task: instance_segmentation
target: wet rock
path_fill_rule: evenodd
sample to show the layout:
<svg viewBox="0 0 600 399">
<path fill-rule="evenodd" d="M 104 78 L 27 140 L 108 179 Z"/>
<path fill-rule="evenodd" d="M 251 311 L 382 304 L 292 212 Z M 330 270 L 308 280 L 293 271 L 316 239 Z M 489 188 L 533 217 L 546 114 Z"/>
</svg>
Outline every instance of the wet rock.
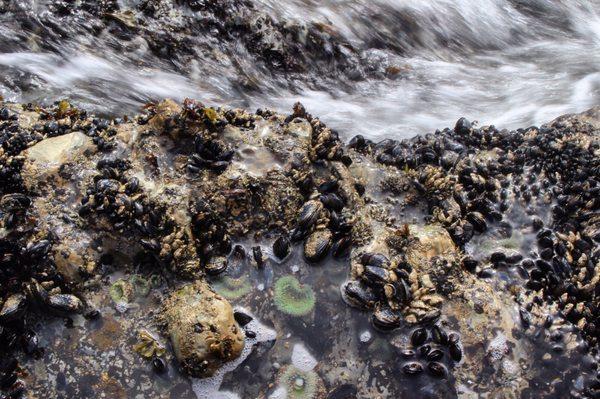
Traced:
<svg viewBox="0 0 600 399">
<path fill-rule="evenodd" d="M 238 357 L 244 346 L 244 333 L 235 320 L 232 307 L 226 300 L 214 292 L 206 283 L 197 282 L 184 286 L 173 293 L 166 299 L 161 317 L 165 324 L 165 330 L 171 341 L 176 356 L 183 370 L 188 374 L 195 377 L 205 377 L 213 375 L 217 369 L 225 363 Z"/>
<path fill-rule="evenodd" d="M 74 162 L 87 151 L 94 151 L 92 139 L 81 132 L 74 132 L 60 136 L 48 138 L 38 143 L 24 152 L 26 161 L 23 173 L 26 183 L 31 187 L 35 187 L 39 182 L 43 182 L 50 176 L 56 175 L 62 166 L 70 162 Z"/>
</svg>

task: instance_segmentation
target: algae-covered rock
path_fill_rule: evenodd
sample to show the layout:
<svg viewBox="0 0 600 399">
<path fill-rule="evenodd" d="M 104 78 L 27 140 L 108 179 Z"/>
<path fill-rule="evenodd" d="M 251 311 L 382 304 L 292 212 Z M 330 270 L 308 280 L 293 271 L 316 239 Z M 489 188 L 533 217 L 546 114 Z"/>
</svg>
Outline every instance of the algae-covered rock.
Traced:
<svg viewBox="0 0 600 399">
<path fill-rule="evenodd" d="M 206 283 L 198 281 L 184 286 L 170 295 L 164 304 L 162 318 L 166 326 L 166 332 L 170 339 L 176 356 L 183 370 L 190 375 L 196 377 L 205 377 L 212 376 L 218 368 L 225 363 L 238 357 L 244 348 L 244 337 L 242 331 L 234 319 L 233 310 L 229 302 L 212 290 Z"/>
</svg>

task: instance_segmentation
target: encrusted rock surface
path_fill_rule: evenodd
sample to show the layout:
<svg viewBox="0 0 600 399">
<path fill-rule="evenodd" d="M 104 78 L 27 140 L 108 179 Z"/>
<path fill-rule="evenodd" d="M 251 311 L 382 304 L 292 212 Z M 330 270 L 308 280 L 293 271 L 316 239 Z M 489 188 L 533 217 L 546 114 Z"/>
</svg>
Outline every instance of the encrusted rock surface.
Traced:
<svg viewBox="0 0 600 399">
<path fill-rule="evenodd" d="M 0 300 L 4 308 L 0 334 L 9 343 L 24 335 L 36 309 L 48 309 L 57 314 L 79 311 L 91 319 L 97 317 L 95 300 L 107 288 L 110 275 L 121 270 L 142 275 L 161 274 L 167 281 L 154 309 L 183 371 L 194 376 L 208 376 L 243 352 L 245 338 L 229 303 L 206 283 L 224 276 L 244 288 L 236 298 L 252 293 L 261 312 L 273 302 L 271 286 L 295 262 L 294 281 L 312 280 L 310 311 L 282 315 L 265 311 L 283 331 L 290 324 L 315 327 L 325 337 L 314 345 L 330 362 L 317 370 L 328 388 L 351 382 L 364 397 L 376 390 L 406 395 L 398 379 L 380 377 L 375 385 L 365 380 L 349 380 L 365 363 L 390 369 L 403 378 L 428 375 L 414 383 L 435 379 L 440 394 L 559 395 L 572 390 L 584 397 L 598 393 L 594 372 L 578 369 L 578 358 L 595 365 L 598 341 L 598 306 L 600 209 L 600 109 L 561 118 L 550 124 L 511 132 L 476 126 L 461 118 L 454 128 L 401 141 L 388 139 L 376 144 L 358 136 L 345 146 L 334 132 L 297 103 L 291 115 L 207 107 L 190 99 L 181 104 L 168 100 L 147 105 L 138 117 L 110 121 L 94 118 L 63 101 L 48 109 L 0 103 L 5 120 L 0 121 L 1 152 L 0 157 Z M 363 313 L 345 308 L 344 315 L 368 319 L 380 336 L 365 355 L 351 321 L 338 319 L 340 296 Z M 269 248 L 282 236 L 291 254 L 275 260 Z M 14 354 L 17 345 L 3 343 L 2 351 Z M 563 382 L 544 387 L 538 383 L 548 378 Z M 546 372 L 540 365 L 553 361 L 556 368 Z M 567 384 L 580 375 L 577 386 Z M 263 279 L 256 287 L 251 278 Z"/>
<path fill-rule="evenodd" d="M 243 332 L 234 319 L 233 310 L 229 302 L 211 290 L 207 283 L 197 282 L 185 286 L 175 291 L 165 300 L 164 309 L 161 316 L 166 326 L 166 331 L 171 341 L 176 356 L 184 370 L 189 374 L 196 377 L 205 377 L 213 375 L 225 362 L 233 360 L 239 356 L 244 346 L 244 337 Z"/>
</svg>

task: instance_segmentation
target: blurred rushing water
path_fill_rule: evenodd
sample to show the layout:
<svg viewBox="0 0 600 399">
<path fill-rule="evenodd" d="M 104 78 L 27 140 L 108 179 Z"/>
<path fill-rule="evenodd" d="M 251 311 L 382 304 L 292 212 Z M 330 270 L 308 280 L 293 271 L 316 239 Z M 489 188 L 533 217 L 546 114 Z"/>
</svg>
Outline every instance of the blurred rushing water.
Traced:
<svg viewBox="0 0 600 399">
<path fill-rule="evenodd" d="M 397 79 L 365 79 L 345 86 L 329 80 L 317 86 L 298 81 L 293 92 L 245 55 L 243 48 L 224 61 L 196 59 L 185 66 L 149 55 L 148 42 L 138 37 L 124 37 L 109 30 L 97 35 L 92 33 L 94 21 L 80 21 L 85 30 L 77 31 L 77 24 L 60 25 L 61 18 L 47 19 L 55 1 L 29 1 L 17 0 L 0 10 L 0 94 L 9 101 L 43 101 L 68 96 L 79 105 L 100 114 L 115 115 L 134 112 L 147 100 L 168 97 L 180 100 L 186 97 L 198 98 L 210 104 L 224 104 L 251 108 L 266 107 L 287 112 L 295 101 L 302 101 L 311 111 L 347 138 L 359 133 L 372 138 L 406 137 L 451 125 L 460 116 L 501 127 L 514 128 L 543 123 L 561 114 L 581 111 L 600 103 L 600 0 L 369 0 L 258 0 L 256 7 L 280 20 L 305 22 L 318 21 L 332 26 L 365 57 L 384 62 L 401 71 Z M 241 73 L 255 78 L 258 88 L 247 89 L 237 83 Z M 140 0 L 120 0 L 120 10 L 135 9 Z M 46 42 L 47 32 L 56 33 L 61 39 L 50 44 Z M 307 71 L 306 82 L 319 81 L 320 77 Z M 149 22 L 144 29 L 154 29 Z"/>
</svg>

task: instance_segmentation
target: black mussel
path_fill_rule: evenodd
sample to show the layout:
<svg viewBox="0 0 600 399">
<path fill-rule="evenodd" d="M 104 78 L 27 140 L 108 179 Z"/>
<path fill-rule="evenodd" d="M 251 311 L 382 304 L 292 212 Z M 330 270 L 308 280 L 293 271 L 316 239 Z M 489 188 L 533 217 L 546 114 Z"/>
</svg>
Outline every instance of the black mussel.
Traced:
<svg viewBox="0 0 600 399">
<path fill-rule="evenodd" d="M 387 306 L 377 306 L 373 314 L 372 318 L 372 322 L 374 326 L 378 329 L 384 331 L 389 331 L 397 328 L 401 325 L 402 319 L 401 315 L 393 310 Z"/>
<path fill-rule="evenodd" d="M 411 338 L 411 342 L 413 346 L 417 347 L 421 345 L 427 340 L 428 336 L 427 330 L 424 328 L 418 328 L 412 333 Z"/>
<path fill-rule="evenodd" d="M 160 357 L 156 356 L 152 358 L 152 365 L 153 369 L 156 373 L 160 374 L 164 373 L 167 369 L 167 365 L 164 359 Z"/>
<path fill-rule="evenodd" d="M 524 308 L 520 308 L 519 311 L 520 318 L 524 329 L 527 329 L 531 324 L 531 315 Z"/>
<path fill-rule="evenodd" d="M 320 229 L 312 233 L 306 240 L 304 244 L 304 255 L 307 261 L 312 262 L 317 262 L 323 259 L 327 254 L 331 246 L 331 241 L 332 235 L 330 231 L 326 229 Z"/>
<path fill-rule="evenodd" d="M 13 371 L 14 372 L 6 373 L 0 373 L 0 388 L 4 389 L 8 389 L 16 383 L 18 379 L 18 374 Z"/>
<path fill-rule="evenodd" d="M 441 350 L 437 348 L 434 348 L 433 350 L 432 348 L 426 356 L 426 359 L 429 361 L 437 361 L 443 358 L 444 354 L 445 353 Z"/>
<path fill-rule="evenodd" d="M 463 117 L 457 121 L 455 125 L 454 130 L 457 134 L 465 134 L 463 135 L 469 134 L 472 128 L 472 125 L 470 121 Z"/>
<path fill-rule="evenodd" d="M 228 266 L 228 261 L 225 257 L 221 256 L 214 256 L 205 264 L 204 269 L 208 275 L 212 276 L 216 276 L 226 271 Z"/>
<path fill-rule="evenodd" d="M 467 214 L 467 219 L 473 226 L 475 230 L 476 231 L 480 233 L 485 232 L 487 229 L 487 224 L 482 214 L 478 212 L 471 212 Z"/>
<path fill-rule="evenodd" d="M 159 242 L 155 239 L 142 239 L 141 238 L 140 243 L 145 250 L 152 252 L 158 252 L 161 250 L 161 246 Z"/>
<path fill-rule="evenodd" d="M 446 367 L 442 364 L 438 362 L 433 361 L 433 362 L 428 363 L 427 368 L 430 374 L 435 377 L 442 378 L 446 377 L 447 373 Z"/>
<path fill-rule="evenodd" d="M 533 230 L 536 231 L 538 231 L 543 228 L 544 224 L 544 223 L 540 217 L 534 216 L 531 220 Z"/>
<path fill-rule="evenodd" d="M 226 161 L 215 161 L 217 162 L 212 162 L 209 167 L 212 170 L 218 173 L 220 173 L 224 172 L 227 168 L 229 166 L 230 162 Z"/>
<path fill-rule="evenodd" d="M 18 319 L 22 316 L 27 306 L 27 301 L 26 297 L 22 294 L 18 293 L 10 296 L 6 299 L 0 311 L 0 322 L 6 322 Z"/>
<path fill-rule="evenodd" d="M 51 309 L 57 312 L 66 314 L 75 313 L 80 313 L 83 309 L 83 304 L 80 299 L 73 295 L 69 294 L 56 294 L 48 297 L 47 305 Z"/>
<path fill-rule="evenodd" d="M 305 231 L 312 227 L 317 221 L 323 208 L 323 204 L 319 201 L 315 200 L 312 200 L 305 203 L 301 209 L 299 215 L 297 223 L 298 223 L 298 228 Z"/>
<path fill-rule="evenodd" d="M 360 277 L 367 285 L 371 285 L 377 287 L 382 286 L 388 282 L 396 281 L 395 275 L 390 271 L 381 267 L 371 266 L 365 266 L 363 271 Z"/>
<path fill-rule="evenodd" d="M 455 332 L 452 332 L 448 334 L 448 342 L 451 343 L 458 343 L 460 339 L 460 338 L 459 334 Z"/>
<path fill-rule="evenodd" d="M 506 255 L 505 253 L 501 252 L 495 252 L 490 255 L 490 261 L 495 264 L 506 261 L 507 256 Z"/>
<path fill-rule="evenodd" d="M 433 340 L 437 343 L 441 345 L 447 345 L 448 341 L 448 335 L 440 326 L 436 324 L 431 329 L 431 333 Z"/>
<path fill-rule="evenodd" d="M 41 240 L 34 243 L 30 243 L 25 250 L 26 256 L 29 256 L 30 258 L 37 259 L 44 257 L 49 251 L 51 247 L 50 241 L 46 240 Z"/>
<path fill-rule="evenodd" d="M 540 248 L 549 248 L 553 247 L 554 243 L 551 237 L 545 236 L 538 238 L 538 244 Z"/>
<path fill-rule="evenodd" d="M 28 330 L 23 333 L 21 337 L 23 350 L 26 354 L 31 355 L 35 354 L 39 349 L 39 341 L 37 336 L 34 331 Z"/>
<path fill-rule="evenodd" d="M 349 305 L 363 309 L 368 309 L 373 307 L 378 299 L 371 289 L 358 281 L 354 280 L 350 280 L 342 286 L 342 297 Z"/>
<path fill-rule="evenodd" d="M 547 261 L 551 260 L 554 255 L 554 252 L 552 248 L 545 248 L 541 250 L 539 254 L 541 258 Z"/>
<path fill-rule="evenodd" d="M 478 262 L 477 260 L 470 256 L 465 256 L 462 260 L 462 264 L 464 268 L 470 272 L 475 272 L 476 268 L 477 268 Z"/>
<path fill-rule="evenodd" d="M 244 327 L 245 326 L 253 320 L 252 316 L 251 316 L 244 312 L 239 310 L 235 310 L 237 311 L 234 311 L 234 318 L 240 327 Z"/>
<path fill-rule="evenodd" d="M 298 228 L 296 228 L 292 230 L 290 234 L 290 238 L 291 242 L 296 242 L 304 240 L 308 235 L 309 231 L 310 230 L 305 230 Z"/>
<path fill-rule="evenodd" d="M 363 184 L 359 183 L 355 183 L 354 186 L 357 192 L 361 197 L 365 194 L 366 190 L 365 186 Z"/>
<path fill-rule="evenodd" d="M 523 258 L 523 257 L 520 253 L 516 252 L 515 253 L 508 255 L 507 256 L 505 261 L 510 264 L 516 264 L 520 262 Z"/>
<path fill-rule="evenodd" d="M 411 362 L 404 364 L 402 367 L 402 371 L 404 374 L 411 375 L 415 375 L 419 374 L 423 372 L 423 367 L 420 363 L 416 362 Z"/>
<path fill-rule="evenodd" d="M 427 344 L 425 344 L 417 348 L 417 352 L 418 352 L 420 356 L 425 357 L 429 354 L 432 349 L 431 345 Z"/>
<path fill-rule="evenodd" d="M 448 349 L 450 356 L 455 362 L 459 362 L 462 358 L 462 350 L 458 342 L 451 342 L 448 347 Z"/>
<path fill-rule="evenodd" d="M 331 249 L 332 255 L 336 258 L 342 258 L 348 256 L 353 242 L 351 236 L 343 236 L 336 240 L 333 244 Z"/>
<path fill-rule="evenodd" d="M 341 211 L 344 207 L 344 203 L 343 201 L 337 194 L 333 193 L 330 193 L 322 195 L 319 198 L 320 200 L 327 209 L 338 212 Z"/>
<path fill-rule="evenodd" d="M 412 294 L 408 285 L 403 279 L 398 279 L 397 281 L 391 282 L 386 283 L 383 288 L 385 294 L 387 298 L 401 305 L 410 302 L 412 298 Z"/>
<path fill-rule="evenodd" d="M 380 253 L 373 253 L 367 252 L 361 255 L 361 263 L 366 266 L 368 265 L 383 268 L 387 268 L 390 262 L 388 258 L 384 255 Z"/>
<path fill-rule="evenodd" d="M 285 236 L 280 236 L 280 237 L 276 239 L 273 245 L 273 252 L 276 257 L 280 259 L 282 259 L 286 258 L 289 254 L 291 250 L 291 244 L 289 239 Z"/>
<path fill-rule="evenodd" d="M 96 190 L 100 192 L 107 193 L 115 193 L 119 191 L 120 185 L 119 181 L 112 179 L 101 179 L 96 182 Z"/>
<path fill-rule="evenodd" d="M 361 135 L 356 135 L 349 141 L 348 146 L 349 148 L 353 148 L 359 150 L 363 149 L 367 144 L 368 143 L 366 139 Z"/>
<path fill-rule="evenodd" d="M 399 351 L 400 356 L 406 359 L 414 358 L 416 355 L 415 351 L 411 349 L 404 348 Z"/>
<path fill-rule="evenodd" d="M 326 181 L 318 186 L 318 191 L 323 194 L 326 194 L 334 192 L 339 188 L 339 181 L 334 179 Z"/>
<path fill-rule="evenodd" d="M 253 246 L 252 249 L 253 258 L 256 263 L 259 267 L 263 266 L 266 260 L 263 253 L 262 248 L 259 246 Z"/>
</svg>

